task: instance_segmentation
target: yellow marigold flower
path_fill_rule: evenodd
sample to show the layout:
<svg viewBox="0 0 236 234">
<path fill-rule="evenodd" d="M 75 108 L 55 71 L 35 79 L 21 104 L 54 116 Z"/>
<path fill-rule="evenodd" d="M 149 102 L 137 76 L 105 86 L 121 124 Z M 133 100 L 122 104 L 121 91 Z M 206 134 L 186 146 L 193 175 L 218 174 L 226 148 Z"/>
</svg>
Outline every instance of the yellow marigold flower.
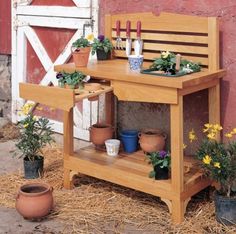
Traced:
<svg viewBox="0 0 236 234">
<path fill-rule="evenodd" d="M 223 129 L 222 126 L 221 126 L 218 124 L 214 124 L 213 128 L 215 129 L 213 130 L 220 131 Z"/>
<path fill-rule="evenodd" d="M 22 114 L 27 115 L 28 115 L 31 109 L 34 105 L 33 103 L 28 103 L 24 105 L 21 109 Z"/>
<path fill-rule="evenodd" d="M 197 138 L 195 134 L 195 131 L 192 129 L 189 133 L 189 139 L 191 143 L 195 140 L 197 140 Z"/>
<path fill-rule="evenodd" d="M 233 131 L 236 135 L 236 128 L 233 128 L 232 132 Z"/>
<path fill-rule="evenodd" d="M 216 134 L 214 132 L 210 132 L 207 136 L 209 140 L 210 139 L 215 140 L 216 138 Z"/>
<path fill-rule="evenodd" d="M 183 149 L 186 149 L 187 147 L 187 145 L 183 143 Z"/>
<path fill-rule="evenodd" d="M 38 120 L 38 117 L 37 116 L 33 116 L 33 120 L 36 121 Z"/>
<path fill-rule="evenodd" d="M 42 107 L 37 106 L 36 109 L 40 111 L 44 110 L 43 109 Z"/>
<path fill-rule="evenodd" d="M 204 128 L 205 127 L 203 130 L 203 132 L 208 132 L 211 127 L 212 129 L 212 124 L 206 123 L 208 124 L 204 124 Z"/>
<path fill-rule="evenodd" d="M 203 158 L 203 160 L 202 160 L 204 164 L 208 164 L 209 165 L 210 164 L 212 160 L 211 156 L 207 155 L 206 154 Z"/>
<path fill-rule="evenodd" d="M 92 41 L 94 40 L 94 35 L 92 34 L 88 34 L 90 35 L 87 35 L 86 39 L 87 37 L 87 40 Z"/>
<path fill-rule="evenodd" d="M 165 51 L 167 52 L 162 52 L 161 54 L 163 58 L 167 58 L 169 55 L 170 54 L 169 51 Z"/>
<path fill-rule="evenodd" d="M 27 128 L 29 124 L 27 123 L 22 126 L 25 128 Z"/>
<path fill-rule="evenodd" d="M 218 168 L 222 168 L 221 167 L 219 162 L 215 162 L 214 165 L 214 167 Z"/>
<path fill-rule="evenodd" d="M 233 136 L 233 134 L 231 133 L 227 133 L 224 135 L 228 138 L 232 138 Z"/>
</svg>

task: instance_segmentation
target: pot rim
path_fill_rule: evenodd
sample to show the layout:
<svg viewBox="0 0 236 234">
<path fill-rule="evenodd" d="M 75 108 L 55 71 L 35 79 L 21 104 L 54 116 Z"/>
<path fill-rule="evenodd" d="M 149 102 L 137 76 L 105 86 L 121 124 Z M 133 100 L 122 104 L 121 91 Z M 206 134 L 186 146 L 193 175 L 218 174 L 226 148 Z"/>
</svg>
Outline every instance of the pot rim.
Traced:
<svg viewBox="0 0 236 234">
<path fill-rule="evenodd" d="M 140 138 L 142 134 L 149 136 L 153 136 L 157 135 L 159 136 L 163 136 L 165 140 L 167 138 L 167 134 L 162 130 L 161 129 L 149 128 L 145 128 L 147 129 L 142 129 L 139 135 Z M 147 132 L 151 132 L 154 134 L 147 134 Z"/>
<path fill-rule="evenodd" d="M 21 186 L 20 186 L 19 190 L 19 194 L 23 194 L 22 195 L 33 197 L 31 196 L 37 196 L 42 195 L 48 192 L 48 191 L 52 191 L 53 190 L 52 186 L 48 185 L 50 184 L 44 183 L 27 183 L 25 184 Z M 21 190 L 28 187 L 38 187 L 36 186 L 44 187 L 45 189 L 44 191 L 40 192 L 32 193 L 28 193 Z"/>
</svg>

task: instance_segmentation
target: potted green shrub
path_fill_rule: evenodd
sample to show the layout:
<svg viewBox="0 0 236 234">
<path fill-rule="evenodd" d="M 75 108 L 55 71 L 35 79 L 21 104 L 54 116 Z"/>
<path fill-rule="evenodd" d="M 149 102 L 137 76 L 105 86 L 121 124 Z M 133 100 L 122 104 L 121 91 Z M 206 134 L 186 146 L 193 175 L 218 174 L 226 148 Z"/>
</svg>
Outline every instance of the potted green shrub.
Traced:
<svg viewBox="0 0 236 234">
<path fill-rule="evenodd" d="M 23 157 L 24 165 L 24 177 L 27 179 L 32 179 L 37 178 L 42 175 L 43 171 L 43 167 L 44 159 L 42 153 L 42 148 L 48 144 L 54 141 L 52 136 L 53 132 L 51 127 L 47 118 L 33 116 L 29 111 L 33 105 L 27 104 L 23 107 L 22 112 L 26 117 L 22 120 L 18 122 L 18 126 L 20 130 L 20 136 L 18 141 L 15 146 L 21 151 L 21 155 L 18 157 Z"/>
<path fill-rule="evenodd" d="M 229 139 L 225 142 L 218 142 L 216 139 L 217 135 L 224 129 L 218 124 L 208 124 L 210 123 L 204 125 L 203 131 L 206 135 L 206 138 L 202 140 L 200 144 L 196 153 L 197 157 L 202 163 L 202 167 L 207 176 L 218 183 L 217 189 L 214 195 L 215 206 L 216 216 L 217 221 L 227 225 L 234 224 L 236 223 L 236 190 L 235 186 L 236 178 L 236 141 L 232 140 L 236 134 L 236 128 L 229 132 L 225 134 L 225 137 Z M 192 139 L 194 139 L 192 132 Z"/>
<path fill-rule="evenodd" d="M 74 62 L 76 67 L 83 67 L 87 66 L 88 61 L 91 48 L 91 43 L 89 42 L 93 40 L 93 35 L 91 34 L 92 35 L 88 35 L 87 38 L 86 38 L 82 36 L 74 42 L 72 44 L 72 49 L 71 47 Z"/>
<path fill-rule="evenodd" d="M 87 76 L 83 73 L 79 71 L 76 71 L 72 73 L 68 73 L 63 71 L 64 72 L 58 72 L 56 76 L 57 80 L 58 78 L 58 83 L 60 87 L 64 87 L 73 89 L 78 88 L 83 88 L 83 83 L 88 81 L 90 78 L 91 77 Z"/>
<path fill-rule="evenodd" d="M 98 38 L 95 38 L 92 44 L 92 55 L 97 54 L 97 59 L 100 60 L 106 60 L 110 58 L 111 57 L 111 53 L 113 48 L 112 44 L 109 39 L 104 37 L 104 35 L 99 35 Z"/>
<path fill-rule="evenodd" d="M 169 178 L 169 171 L 171 160 L 170 153 L 163 150 L 162 151 L 158 151 L 150 153 L 147 153 L 147 156 L 150 164 L 152 164 L 153 168 L 153 170 L 149 173 L 149 177 L 151 178 L 155 178 L 157 180 L 164 180 Z"/>
</svg>

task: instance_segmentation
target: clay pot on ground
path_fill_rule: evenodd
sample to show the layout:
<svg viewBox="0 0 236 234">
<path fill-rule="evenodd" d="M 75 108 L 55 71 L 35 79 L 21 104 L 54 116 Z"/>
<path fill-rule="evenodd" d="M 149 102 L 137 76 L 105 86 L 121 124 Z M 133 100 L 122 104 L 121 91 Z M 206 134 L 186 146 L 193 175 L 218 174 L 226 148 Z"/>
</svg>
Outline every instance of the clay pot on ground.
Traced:
<svg viewBox="0 0 236 234">
<path fill-rule="evenodd" d="M 73 57 L 73 61 L 74 61 L 76 67 L 85 67 L 87 66 L 90 52 L 90 47 L 87 47 L 83 48 L 79 48 L 76 50 L 72 52 Z"/>
<path fill-rule="evenodd" d="M 108 124 L 101 123 L 97 123 L 97 124 L 92 125 L 89 130 L 90 130 L 90 140 L 93 144 L 97 146 L 101 146 L 105 144 L 105 141 L 112 138 L 114 130 L 112 126 Z"/>
<path fill-rule="evenodd" d="M 149 153 L 163 150 L 165 146 L 165 142 L 167 135 L 162 131 L 158 129 L 143 129 L 139 135 L 139 141 L 141 149 L 146 153 Z"/>
<path fill-rule="evenodd" d="M 16 209 L 24 218 L 29 219 L 38 219 L 43 217 L 49 214 L 49 213 L 53 207 L 53 199 L 52 192 L 53 190 L 51 186 L 47 184 L 41 183 L 33 183 L 29 184 L 26 184 L 20 187 L 16 199 Z"/>
</svg>

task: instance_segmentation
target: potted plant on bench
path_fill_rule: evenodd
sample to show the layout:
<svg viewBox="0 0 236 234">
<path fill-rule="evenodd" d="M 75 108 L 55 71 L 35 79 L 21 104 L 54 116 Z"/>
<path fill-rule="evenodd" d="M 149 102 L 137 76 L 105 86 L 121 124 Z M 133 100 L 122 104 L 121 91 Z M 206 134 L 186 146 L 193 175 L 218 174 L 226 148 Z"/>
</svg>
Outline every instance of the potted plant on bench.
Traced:
<svg viewBox="0 0 236 234">
<path fill-rule="evenodd" d="M 56 77 L 58 80 L 58 84 L 60 87 L 71 88 L 71 89 L 80 88 L 82 89 L 83 87 L 83 83 L 88 81 L 90 78 L 91 77 L 87 76 L 83 73 L 79 71 L 76 71 L 72 73 L 62 72 L 57 73 Z"/>
<path fill-rule="evenodd" d="M 54 140 L 52 136 L 53 132 L 48 119 L 41 117 L 39 118 L 33 115 L 30 111 L 32 107 L 32 104 L 25 104 L 20 112 L 26 116 L 24 119 L 18 122 L 18 126 L 20 130 L 20 137 L 17 143 L 16 142 L 16 146 L 21 152 L 20 157 L 23 157 L 24 163 L 24 177 L 27 179 L 32 179 L 37 178 L 42 175 L 43 169 L 44 159 L 42 153 L 42 148 L 46 146 L 49 143 L 53 142 Z"/>
<path fill-rule="evenodd" d="M 104 37 L 104 35 L 99 35 L 98 38 L 95 38 L 92 44 L 92 55 L 97 54 L 97 59 L 100 60 L 106 60 L 110 58 L 111 57 L 111 53 L 113 48 L 112 44 L 109 39 Z"/>
<path fill-rule="evenodd" d="M 76 67 L 83 67 L 87 66 L 88 61 L 91 48 L 91 43 L 89 42 L 93 40 L 93 35 L 91 34 L 92 35 L 88 35 L 87 38 L 83 37 L 83 36 L 78 39 L 74 42 L 73 42 L 71 50 L 72 50 L 73 59 Z"/>
</svg>

